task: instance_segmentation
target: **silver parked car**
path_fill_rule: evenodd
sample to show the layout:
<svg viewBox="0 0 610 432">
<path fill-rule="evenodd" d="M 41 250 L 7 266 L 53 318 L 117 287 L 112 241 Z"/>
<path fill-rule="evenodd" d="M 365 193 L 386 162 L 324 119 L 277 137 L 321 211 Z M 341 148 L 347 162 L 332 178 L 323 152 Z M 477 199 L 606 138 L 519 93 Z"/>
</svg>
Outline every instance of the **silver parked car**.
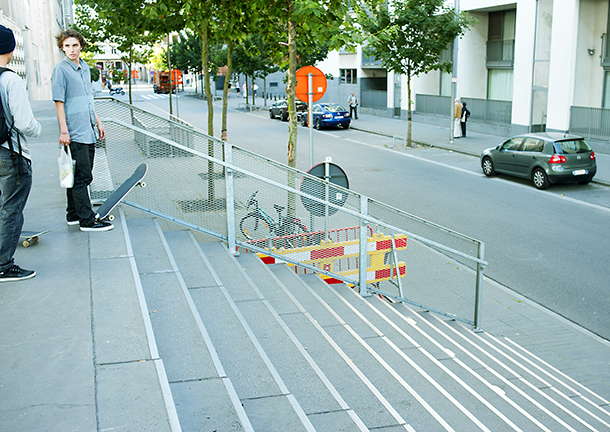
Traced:
<svg viewBox="0 0 610 432">
<path fill-rule="evenodd" d="M 594 176 L 597 170 L 595 153 L 582 137 L 558 133 L 532 133 L 513 137 L 496 147 L 484 150 L 480 157 L 483 173 L 487 176 L 491 176 L 497 173 L 507 174 L 532 180 L 535 187 L 539 189 L 547 189 L 551 184 L 565 182 L 577 182 L 581 184 L 588 184 Z"/>
</svg>

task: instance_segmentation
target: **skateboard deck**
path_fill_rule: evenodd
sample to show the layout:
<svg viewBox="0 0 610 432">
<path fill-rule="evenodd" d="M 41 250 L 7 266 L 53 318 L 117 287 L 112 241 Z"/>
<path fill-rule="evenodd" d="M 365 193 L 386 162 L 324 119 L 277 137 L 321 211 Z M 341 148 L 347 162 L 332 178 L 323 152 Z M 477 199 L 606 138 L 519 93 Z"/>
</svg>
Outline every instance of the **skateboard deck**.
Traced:
<svg viewBox="0 0 610 432">
<path fill-rule="evenodd" d="M 145 187 L 145 183 L 141 181 L 146 175 L 148 166 L 145 162 L 137 167 L 133 174 L 122 184 L 117 188 L 111 196 L 107 198 L 102 205 L 98 208 L 96 217 L 101 220 L 107 218 L 112 221 L 114 218 L 110 213 L 138 183 L 141 187 Z"/>
<path fill-rule="evenodd" d="M 37 243 L 40 236 L 51 231 L 51 229 L 46 229 L 48 230 L 40 231 L 27 231 L 23 230 L 20 235 L 20 238 L 25 239 L 22 241 L 22 245 L 27 248 L 28 247 L 32 244 Z"/>
</svg>

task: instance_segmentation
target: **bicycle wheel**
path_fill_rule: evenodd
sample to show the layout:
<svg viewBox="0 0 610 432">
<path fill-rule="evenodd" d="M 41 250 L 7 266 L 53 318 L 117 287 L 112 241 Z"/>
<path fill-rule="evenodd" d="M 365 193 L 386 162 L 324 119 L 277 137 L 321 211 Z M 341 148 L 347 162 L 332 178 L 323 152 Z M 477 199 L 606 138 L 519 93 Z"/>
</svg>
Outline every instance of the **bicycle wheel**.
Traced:
<svg viewBox="0 0 610 432">
<path fill-rule="evenodd" d="M 303 234 L 308 232 L 305 226 L 299 222 L 294 220 L 286 220 L 283 226 L 282 226 L 283 244 L 282 246 L 287 249 L 292 248 L 303 246 L 303 240 L 297 234 Z"/>
<path fill-rule="evenodd" d="M 270 232 L 270 229 L 268 224 L 265 220 L 259 213 L 251 212 L 244 217 L 240 222 L 240 229 L 242 233 L 247 239 L 252 240 L 267 238 Z"/>
</svg>

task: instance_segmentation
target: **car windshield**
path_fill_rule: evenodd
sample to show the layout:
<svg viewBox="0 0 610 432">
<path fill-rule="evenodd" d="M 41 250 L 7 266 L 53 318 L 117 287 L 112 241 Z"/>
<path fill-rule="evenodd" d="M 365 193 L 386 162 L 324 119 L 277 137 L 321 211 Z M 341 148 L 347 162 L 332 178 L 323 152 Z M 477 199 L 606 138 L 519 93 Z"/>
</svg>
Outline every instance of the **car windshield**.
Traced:
<svg viewBox="0 0 610 432">
<path fill-rule="evenodd" d="M 586 153 L 591 151 L 591 147 L 586 143 L 584 139 L 576 139 L 572 140 L 568 140 L 558 141 L 554 142 L 555 153 L 560 154 L 567 154 Z"/>
<path fill-rule="evenodd" d="M 339 112 L 346 111 L 344 107 L 342 105 L 336 104 L 329 104 L 324 106 L 324 109 L 329 112 Z"/>
</svg>

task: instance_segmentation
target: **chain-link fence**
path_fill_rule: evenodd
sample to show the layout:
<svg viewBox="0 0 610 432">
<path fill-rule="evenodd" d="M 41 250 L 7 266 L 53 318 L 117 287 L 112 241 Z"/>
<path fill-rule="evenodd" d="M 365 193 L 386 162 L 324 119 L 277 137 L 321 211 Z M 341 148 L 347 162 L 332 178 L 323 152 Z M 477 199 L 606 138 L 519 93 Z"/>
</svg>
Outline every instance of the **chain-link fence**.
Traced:
<svg viewBox="0 0 610 432">
<path fill-rule="evenodd" d="M 432 310 L 478 326 L 482 269 L 485 264 L 482 243 L 323 180 L 209 136 L 189 126 L 176 123 L 112 99 L 99 99 L 96 110 L 105 123 L 108 138 L 98 145 L 96 160 L 104 160 L 106 173 L 98 171 L 98 183 L 116 188 L 143 162 L 148 164 L 145 188 L 135 188 L 126 199 L 127 204 L 227 241 L 230 248 L 243 247 L 360 287 L 361 294 L 375 292 Z"/>
</svg>

